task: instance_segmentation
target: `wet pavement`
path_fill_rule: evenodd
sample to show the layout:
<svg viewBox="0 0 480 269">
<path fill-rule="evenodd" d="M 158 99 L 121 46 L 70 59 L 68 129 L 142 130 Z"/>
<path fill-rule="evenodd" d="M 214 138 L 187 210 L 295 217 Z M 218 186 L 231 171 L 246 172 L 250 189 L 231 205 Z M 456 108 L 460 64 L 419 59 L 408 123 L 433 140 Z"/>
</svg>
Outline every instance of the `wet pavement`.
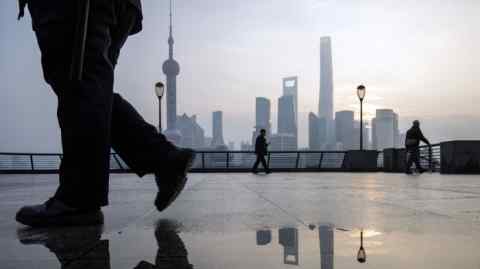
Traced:
<svg viewBox="0 0 480 269">
<path fill-rule="evenodd" d="M 16 223 L 13 216 L 20 206 L 46 200 L 56 187 L 55 175 L 0 175 L 0 268 L 196 268 L 205 269 L 228 268 L 319 268 L 323 269 L 340 268 L 480 268 L 480 176 L 450 176 L 435 174 L 425 174 L 421 176 L 408 176 L 401 174 L 369 173 L 280 173 L 267 176 L 244 174 L 192 174 L 185 190 L 171 207 L 162 213 L 156 212 L 152 203 L 156 193 L 156 188 L 152 178 L 139 179 L 132 175 L 113 175 L 111 179 L 110 206 L 104 208 L 105 226 L 97 227 L 42 229 L 31 229 Z M 360 264 L 358 254 L 362 245 L 367 260 Z"/>
</svg>

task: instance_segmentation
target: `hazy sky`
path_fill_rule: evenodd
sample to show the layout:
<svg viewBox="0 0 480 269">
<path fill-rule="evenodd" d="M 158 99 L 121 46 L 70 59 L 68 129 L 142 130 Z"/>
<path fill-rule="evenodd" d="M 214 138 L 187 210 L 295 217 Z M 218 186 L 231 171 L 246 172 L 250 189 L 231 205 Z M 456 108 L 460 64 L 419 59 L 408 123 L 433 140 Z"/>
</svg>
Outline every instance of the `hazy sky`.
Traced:
<svg viewBox="0 0 480 269">
<path fill-rule="evenodd" d="M 276 114 L 277 98 L 281 95 L 282 77 L 299 75 L 300 145 L 307 145 L 307 113 L 318 111 L 319 81 L 319 38 L 325 35 L 331 36 L 333 43 L 335 98 L 335 110 L 359 108 L 354 89 L 362 82 L 367 86 L 366 109 L 369 118 L 377 108 L 392 108 L 400 114 L 402 131 L 406 128 L 412 118 L 423 120 L 424 132 L 435 141 L 458 138 L 480 139 L 480 111 L 478 107 L 480 75 L 480 36 L 477 29 L 480 24 L 480 1 L 476 0 L 290 0 L 176 0 L 175 19 L 175 55 L 181 66 L 181 71 L 178 81 L 178 113 L 198 114 L 201 125 L 211 134 L 211 111 L 224 110 L 224 140 L 237 142 L 250 139 L 254 121 L 255 96 L 263 96 L 272 99 L 273 115 Z M 42 78 L 39 60 L 39 53 L 28 15 L 20 22 L 16 21 L 17 1 L 0 1 L 0 78 L 2 82 L 0 93 L 0 151 L 58 151 L 59 143 L 56 116 L 56 98 Z M 147 120 L 157 122 L 156 99 L 153 94 L 153 82 L 166 79 L 160 68 L 168 53 L 167 43 L 168 29 L 168 0 L 144 0 L 144 31 L 129 40 L 123 50 L 116 73 L 116 90 L 133 103 Z M 276 126 L 276 117 L 271 122 Z"/>
</svg>

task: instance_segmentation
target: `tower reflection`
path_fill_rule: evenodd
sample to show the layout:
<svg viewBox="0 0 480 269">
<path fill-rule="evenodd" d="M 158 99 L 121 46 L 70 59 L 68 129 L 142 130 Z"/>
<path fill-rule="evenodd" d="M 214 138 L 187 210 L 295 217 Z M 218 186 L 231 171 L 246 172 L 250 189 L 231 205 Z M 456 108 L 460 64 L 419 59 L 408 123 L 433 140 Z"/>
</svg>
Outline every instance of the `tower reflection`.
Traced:
<svg viewBox="0 0 480 269">
<path fill-rule="evenodd" d="M 318 227 L 319 233 L 320 254 L 321 258 L 321 269 L 334 269 L 334 230 L 332 226 L 326 225 L 321 225 Z"/>
<path fill-rule="evenodd" d="M 298 237 L 298 228 L 280 228 L 279 231 L 279 244 L 283 246 L 284 250 L 283 252 L 284 264 L 295 265 L 299 265 Z"/>
</svg>

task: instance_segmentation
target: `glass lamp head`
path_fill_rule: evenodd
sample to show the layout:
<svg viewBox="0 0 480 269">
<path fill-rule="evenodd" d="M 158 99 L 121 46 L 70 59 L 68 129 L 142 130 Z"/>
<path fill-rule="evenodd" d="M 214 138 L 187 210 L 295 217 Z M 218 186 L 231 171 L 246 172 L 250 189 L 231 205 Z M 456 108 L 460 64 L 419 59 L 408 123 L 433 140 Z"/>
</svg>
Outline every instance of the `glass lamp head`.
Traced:
<svg viewBox="0 0 480 269">
<path fill-rule="evenodd" d="M 161 82 L 157 82 L 155 85 L 155 92 L 157 96 L 157 97 L 162 98 L 164 94 L 165 88 L 164 84 Z"/>
<path fill-rule="evenodd" d="M 357 94 L 358 98 L 362 101 L 364 98 L 366 94 L 366 89 L 364 85 L 361 85 L 357 87 Z"/>
</svg>

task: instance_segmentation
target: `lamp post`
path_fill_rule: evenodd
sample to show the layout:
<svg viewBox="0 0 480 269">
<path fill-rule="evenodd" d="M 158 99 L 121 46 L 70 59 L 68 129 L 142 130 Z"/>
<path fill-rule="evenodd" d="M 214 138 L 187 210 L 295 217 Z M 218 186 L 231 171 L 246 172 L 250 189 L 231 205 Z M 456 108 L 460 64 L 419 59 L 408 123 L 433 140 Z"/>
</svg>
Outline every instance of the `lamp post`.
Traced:
<svg viewBox="0 0 480 269">
<path fill-rule="evenodd" d="M 364 85 L 361 85 L 357 87 L 357 95 L 360 101 L 360 150 L 363 150 L 363 101 L 366 93 L 366 89 Z"/>
<path fill-rule="evenodd" d="M 157 82 L 155 85 L 155 93 L 157 96 L 159 100 L 159 123 L 158 121 L 159 131 L 161 134 L 162 130 L 162 98 L 164 94 L 165 88 L 163 83 L 161 82 Z"/>
</svg>

